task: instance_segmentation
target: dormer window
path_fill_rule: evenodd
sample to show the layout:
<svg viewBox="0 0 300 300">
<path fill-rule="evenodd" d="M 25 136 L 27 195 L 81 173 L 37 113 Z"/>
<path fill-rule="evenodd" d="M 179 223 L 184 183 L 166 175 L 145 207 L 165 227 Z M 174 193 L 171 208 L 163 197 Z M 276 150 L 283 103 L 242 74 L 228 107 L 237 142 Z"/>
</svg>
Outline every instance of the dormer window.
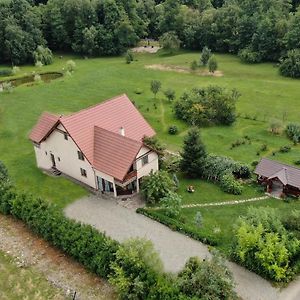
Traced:
<svg viewBox="0 0 300 300">
<path fill-rule="evenodd" d="M 78 155 L 78 159 L 84 161 L 84 156 L 82 152 L 81 151 L 77 151 Z"/>
</svg>

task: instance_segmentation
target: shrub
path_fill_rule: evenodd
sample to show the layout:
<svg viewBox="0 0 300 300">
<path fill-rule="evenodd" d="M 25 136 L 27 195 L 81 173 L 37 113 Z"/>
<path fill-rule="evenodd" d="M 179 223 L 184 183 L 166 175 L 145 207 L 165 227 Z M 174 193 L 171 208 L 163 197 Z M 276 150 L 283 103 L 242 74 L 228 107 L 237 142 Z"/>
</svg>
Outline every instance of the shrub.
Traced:
<svg viewBox="0 0 300 300">
<path fill-rule="evenodd" d="M 225 263 L 224 259 L 215 251 L 211 260 L 205 260 L 200 262 L 199 258 L 195 257 L 190 258 L 183 269 L 178 276 L 178 284 L 181 292 L 194 299 L 229 299 L 233 300 L 238 298 L 234 290 L 234 281 L 231 273 Z"/>
<path fill-rule="evenodd" d="M 8 179 L 8 171 L 6 167 L 2 161 L 0 161 L 0 184 L 3 180 L 4 181 Z"/>
<path fill-rule="evenodd" d="M 49 48 L 39 45 L 36 50 L 35 52 L 34 50 L 33 56 L 35 64 L 36 64 L 39 62 L 43 65 L 49 65 L 53 63 L 53 56 L 52 52 Z"/>
<path fill-rule="evenodd" d="M 176 96 L 175 91 L 172 89 L 166 89 L 168 90 L 164 91 L 164 94 L 166 97 L 170 102 L 174 100 Z"/>
<path fill-rule="evenodd" d="M 70 72 L 74 72 L 76 68 L 76 63 L 72 60 L 68 60 L 66 64 L 66 70 Z"/>
<path fill-rule="evenodd" d="M 170 154 L 166 154 L 168 155 L 165 155 L 162 161 L 161 168 L 161 169 L 165 170 L 169 173 L 176 173 L 180 171 L 180 160 L 181 160 L 180 156 Z"/>
<path fill-rule="evenodd" d="M 246 215 L 241 218 L 235 228 L 235 237 L 232 254 L 235 259 L 250 269 L 272 280 L 279 281 L 289 281 L 293 275 L 293 264 L 300 252 L 300 242 L 292 234 L 288 234 L 277 214 L 276 210 L 269 208 L 260 209 L 251 207 L 248 211 Z"/>
<path fill-rule="evenodd" d="M 134 91 L 134 93 L 139 95 L 143 93 L 143 90 L 139 88 L 136 88 Z"/>
<path fill-rule="evenodd" d="M 268 150 L 268 148 L 267 144 L 263 144 L 260 149 L 260 151 L 264 152 Z"/>
<path fill-rule="evenodd" d="M 296 160 L 294 163 L 297 165 L 300 165 L 300 160 Z"/>
<path fill-rule="evenodd" d="M 39 83 L 40 82 L 42 81 L 41 76 L 39 74 L 35 74 L 34 77 L 34 81 Z"/>
<path fill-rule="evenodd" d="M 242 194 L 243 188 L 243 186 L 237 181 L 233 175 L 229 173 L 230 174 L 226 174 L 221 177 L 220 182 L 221 189 L 225 192 L 236 195 L 238 195 Z"/>
<path fill-rule="evenodd" d="M 176 135 L 178 132 L 178 127 L 175 125 L 171 125 L 173 126 L 170 126 L 168 130 L 169 134 L 174 135 Z"/>
<path fill-rule="evenodd" d="M 251 48 L 247 47 L 249 48 L 245 48 L 239 51 L 238 55 L 240 59 L 244 62 L 254 64 L 254 63 L 258 63 L 262 61 L 262 56 L 259 52 L 253 51 Z"/>
<path fill-rule="evenodd" d="M 270 122 L 269 128 L 270 128 L 271 133 L 276 134 L 280 134 L 282 127 L 282 123 L 281 121 L 276 119 L 272 119 Z"/>
<path fill-rule="evenodd" d="M 294 123 L 289 123 L 286 127 L 286 132 L 288 137 L 295 143 L 299 143 L 300 141 L 300 124 Z"/>
<path fill-rule="evenodd" d="M 300 49 L 296 49 L 288 51 L 287 56 L 287 57 L 282 58 L 281 61 L 279 69 L 281 75 L 288 77 L 296 78 L 300 78 Z"/>
<path fill-rule="evenodd" d="M 108 281 L 116 287 L 120 299 L 146 299 L 153 285 L 155 285 L 158 274 L 162 274 L 162 263 L 157 252 L 155 251 L 152 243 L 144 239 L 130 239 L 122 244 L 116 252 L 116 259 L 111 263 L 112 273 Z"/>
<path fill-rule="evenodd" d="M 13 74 L 11 69 L 2 69 L 4 70 L 0 70 L 0 76 L 11 76 Z"/>
<path fill-rule="evenodd" d="M 156 99 L 156 96 L 159 91 L 160 91 L 161 87 L 161 82 L 157 80 L 152 80 L 150 86 L 150 88 Z"/>
<path fill-rule="evenodd" d="M 14 66 L 12 70 L 12 74 L 15 75 L 19 73 L 20 71 L 20 67 L 16 66 Z"/>
<path fill-rule="evenodd" d="M 202 215 L 200 211 L 198 211 L 195 216 L 194 221 L 195 225 L 199 228 L 202 227 L 203 223 L 203 219 Z"/>
<path fill-rule="evenodd" d="M 3 91 L 7 93 L 11 93 L 13 92 L 13 88 L 14 88 L 11 82 L 7 81 L 8 82 L 3 82 L 2 85 Z"/>
<path fill-rule="evenodd" d="M 134 60 L 133 52 L 130 50 L 129 49 L 126 53 L 125 58 L 126 63 L 129 64 Z"/>
<path fill-rule="evenodd" d="M 290 231 L 299 231 L 300 233 L 300 210 L 294 210 L 287 216 L 283 218 L 283 224 L 286 229 Z"/>
<path fill-rule="evenodd" d="M 280 147 L 279 152 L 283 153 L 287 153 L 291 151 L 291 147 L 287 145 L 285 146 Z"/>
<path fill-rule="evenodd" d="M 180 48 L 181 41 L 180 40 L 176 34 L 176 33 L 172 31 L 164 33 L 161 37 L 160 36 L 159 42 L 163 49 L 164 49 L 170 52 L 171 53 L 175 50 Z"/>
<path fill-rule="evenodd" d="M 176 117 L 192 125 L 201 126 L 205 126 L 217 124 L 230 125 L 236 120 L 236 102 L 239 96 L 236 90 L 229 91 L 223 88 L 216 86 L 210 86 L 205 88 L 197 88 L 183 94 L 179 101 L 176 102 L 174 108 Z"/>
<path fill-rule="evenodd" d="M 153 204 L 159 202 L 162 198 L 167 197 L 169 193 L 175 189 L 175 185 L 174 183 L 166 171 L 158 171 L 154 173 L 152 172 L 147 176 L 143 177 L 143 179 L 141 187 L 142 194 L 143 194 L 147 202 Z"/>
<path fill-rule="evenodd" d="M 214 73 L 218 68 L 218 64 L 215 56 L 213 55 L 212 55 L 209 60 L 208 63 L 209 72 Z"/>
<path fill-rule="evenodd" d="M 192 71 L 193 71 L 197 70 L 198 66 L 197 61 L 193 60 L 195 61 L 192 61 L 190 67 Z"/>
<path fill-rule="evenodd" d="M 179 216 L 181 211 L 181 207 L 182 199 L 177 193 L 171 192 L 168 195 L 161 199 L 161 206 L 164 210 L 165 214 L 170 217 L 175 218 Z"/>
<path fill-rule="evenodd" d="M 212 55 L 211 50 L 207 47 L 205 46 L 202 50 L 202 52 L 200 58 L 200 64 L 203 64 L 201 65 L 206 66 L 209 60 Z"/>
</svg>

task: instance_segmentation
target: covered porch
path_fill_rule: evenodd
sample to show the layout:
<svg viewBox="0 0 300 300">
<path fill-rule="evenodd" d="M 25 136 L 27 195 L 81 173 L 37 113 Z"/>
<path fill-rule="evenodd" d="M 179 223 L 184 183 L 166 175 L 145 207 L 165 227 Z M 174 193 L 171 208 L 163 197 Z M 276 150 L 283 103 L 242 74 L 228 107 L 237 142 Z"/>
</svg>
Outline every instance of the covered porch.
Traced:
<svg viewBox="0 0 300 300">
<path fill-rule="evenodd" d="M 133 171 L 129 173 L 128 173 L 124 180 L 122 182 L 117 180 L 115 180 L 116 192 L 116 196 L 128 196 L 133 195 L 139 192 L 139 182 L 137 178 L 137 171 Z"/>
</svg>

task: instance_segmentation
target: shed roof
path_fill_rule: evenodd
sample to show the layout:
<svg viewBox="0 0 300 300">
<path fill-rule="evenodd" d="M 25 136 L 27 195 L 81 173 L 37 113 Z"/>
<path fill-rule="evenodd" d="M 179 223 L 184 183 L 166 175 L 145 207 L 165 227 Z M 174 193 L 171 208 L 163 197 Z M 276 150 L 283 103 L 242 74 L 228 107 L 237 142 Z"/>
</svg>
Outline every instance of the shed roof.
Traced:
<svg viewBox="0 0 300 300">
<path fill-rule="evenodd" d="M 284 185 L 289 185 L 300 189 L 300 168 L 298 168 L 272 160 L 266 158 L 262 158 L 255 170 L 254 173 L 260 176 L 263 176 L 270 179 L 278 178 Z"/>
</svg>

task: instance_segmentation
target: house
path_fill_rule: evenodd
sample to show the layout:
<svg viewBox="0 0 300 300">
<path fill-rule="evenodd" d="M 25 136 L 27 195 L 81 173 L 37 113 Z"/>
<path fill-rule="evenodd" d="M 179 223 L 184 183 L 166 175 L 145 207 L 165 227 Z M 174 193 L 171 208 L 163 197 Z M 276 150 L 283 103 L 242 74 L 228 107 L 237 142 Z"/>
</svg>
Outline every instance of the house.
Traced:
<svg viewBox="0 0 300 300">
<path fill-rule="evenodd" d="M 254 172 L 258 177 L 258 182 L 267 186 L 267 190 L 268 192 L 277 194 L 279 196 L 282 194 L 291 195 L 299 197 L 300 195 L 300 168 L 298 168 L 275 161 L 269 159 L 263 158 L 258 164 Z"/>
<path fill-rule="evenodd" d="M 39 168 L 57 173 L 62 173 L 83 183 L 96 190 L 103 192 L 112 193 L 116 196 L 138 192 L 143 177 L 147 175 L 152 171 L 158 171 L 158 156 L 156 152 L 148 147 L 143 142 L 143 138 L 155 136 L 155 132 L 139 112 L 126 95 L 122 95 L 70 115 L 57 115 L 44 112 L 31 132 L 29 138 L 33 142 L 37 164 Z"/>
</svg>

